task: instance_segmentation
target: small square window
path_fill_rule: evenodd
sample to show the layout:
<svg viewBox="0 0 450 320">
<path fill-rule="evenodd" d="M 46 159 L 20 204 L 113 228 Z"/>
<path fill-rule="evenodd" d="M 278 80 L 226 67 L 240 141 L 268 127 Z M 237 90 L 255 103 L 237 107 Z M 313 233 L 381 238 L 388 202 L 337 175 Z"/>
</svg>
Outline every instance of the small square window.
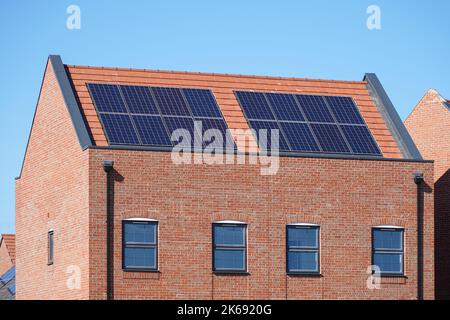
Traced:
<svg viewBox="0 0 450 320">
<path fill-rule="evenodd" d="M 287 273 L 319 273 L 319 226 L 287 225 Z"/>
<path fill-rule="evenodd" d="M 144 270 L 156 271 L 158 268 L 157 254 L 158 256 L 157 231 L 157 222 L 141 221 L 123 221 L 123 269 L 126 270 L 146 271 Z"/>
<path fill-rule="evenodd" d="M 372 264 L 378 266 L 382 275 L 404 275 L 404 238 L 404 230 L 397 228 L 372 228 Z"/>
<path fill-rule="evenodd" d="M 220 224 L 218 223 L 213 225 L 213 270 L 223 272 L 245 272 L 247 268 L 246 265 L 246 225 L 226 224 Z"/>
</svg>

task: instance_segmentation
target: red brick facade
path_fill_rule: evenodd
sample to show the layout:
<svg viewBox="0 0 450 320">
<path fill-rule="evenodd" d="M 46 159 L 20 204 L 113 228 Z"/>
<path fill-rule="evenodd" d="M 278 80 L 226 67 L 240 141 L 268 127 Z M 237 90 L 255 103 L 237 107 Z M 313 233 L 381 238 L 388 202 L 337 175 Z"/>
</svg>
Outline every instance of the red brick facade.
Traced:
<svg viewBox="0 0 450 320">
<path fill-rule="evenodd" d="M 435 200 L 436 248 L 435 252 L 436 256 L 436 261 L 440 261 L 436 265 L 436 294 L 437 298 L 450 299 L 450 277 L 449 273 L 450 267 L 450 165 L 450 103 L 444 99 L 434 90 L 429 90 L 418 104 L 413 111 L 405 121 L 405 125 L 410 133 L 420 151 L 425 159 L 431 159 L 435 160 Z"/>
<path fill-rule="evenodd" d="M 14 265 L 15 261 L 15 236 L 11 234 L 3 234 L 1 235 L 0 236 L 0 276 L 4 274 L 7 271 Z"/>
<path fill-rule="evenodd" d="M 100 162 L 114 159 L 114 298 L 119 299 L 417 299 L 417 195 L 412 173 L 423 172 L 425 178 L 424 211 L 424 294 L 426 299 L 434 299 L 434 241 L 433 164 L 425 162 L 282 157 L 277 175 L 262 176 L 258 165 L 175 165 L 169 152 L 132 151 L 95 148 L 81 149 L 50 63 L 46 72 L 21 176 L 16 185 L 17 268 L 17 299 L 106 299 L 106 175 Z M 381 290 L 367 289 L 367 269 L 371 264 L 371 228 L 380 225 L 397 225 L 405 228 L 405 277 L 383 278 Z M 151 218 L 159 221 L 159 272 L 123 272 L 122 267 L 122 220 L 128 218 Z M 248 275 L 217 275 L 212 272 L 212 240 L 211 223 L 220 220 L 238 220 L 248 223 Z M 320 224 L 321 276 L 286 276 L 286 223 L 302 222 Z M 55 241 L 54 265 L 47 266 L 47 232 L 54 229 Z M 74 275 L 73 270 L 80 270 L 80 288 L 70 286 Z"/>
</svg>

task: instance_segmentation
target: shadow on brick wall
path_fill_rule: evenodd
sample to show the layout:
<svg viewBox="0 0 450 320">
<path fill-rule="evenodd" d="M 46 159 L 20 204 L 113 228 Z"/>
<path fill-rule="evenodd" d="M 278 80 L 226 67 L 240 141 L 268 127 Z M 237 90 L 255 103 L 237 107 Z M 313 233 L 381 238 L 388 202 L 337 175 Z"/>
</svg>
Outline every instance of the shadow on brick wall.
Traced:
<svg viewBox="0 0 450 320">
<path fill-rule="evenodd" d="M 450 300 L 450 169 L 435 183 L 435 277 L 436 299 L 441 299 Z"/>
</svg>

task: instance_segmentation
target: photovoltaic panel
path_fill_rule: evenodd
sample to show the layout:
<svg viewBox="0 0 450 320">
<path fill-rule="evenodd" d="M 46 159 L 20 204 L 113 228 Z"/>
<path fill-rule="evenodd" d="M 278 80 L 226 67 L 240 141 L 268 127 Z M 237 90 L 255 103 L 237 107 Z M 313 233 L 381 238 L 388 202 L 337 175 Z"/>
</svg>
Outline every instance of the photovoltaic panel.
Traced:
<svg viewBox="0 0 450 320">
<path fill-rule="evenodd" d="M 130 113 L 135 114 L 148 114 L 159 115 L 155 102 L 152 96 L 151 92 L 148 87 L 140 86 L 133 86 L 123 85 L 119 86 L 125 101 Z"/>
<path fill-rule="evenodd" d="M 250 121 L 251 128 L 255 130 L 255 137 L 258 144 L 261 149 L 266 150 L 272 150 L 272 130 L 278 130 L 279 141 L 278 142 L 278 151 L 291 151 L 283 135 L 277 122 L 269 121 Z M 263 137 L 260 140 L 260 134 L 264 134 L 263 129 L 266 129 L 265 138 L 265 142 Z M 275 150 L 275 145 L 273 145 L 273 146 Z"/>
<path fill-rule="evenodd" d="M 188 107 L 182 95 L 181 90 L 177 88 L 165 87 L 151 87 L 157 103 L 163 115 L 190 116 L 190 112 Z"/>
<path fill-rule="evenodd" d="M 182 89 L 188 103 L 191 108 L 194 117 L 213 117 L 222 118 L 222 115 L 214 98 L 210 90 L 202 89 Z"/>
<path fill-rule="evenodd" d="M 143 145 L 166 146 L 171 146 L 172 144 L 160 116 L 134 115 L 133 114 L 132 118 L 135 124 Z"/>
<path fill-rule="evenodd" d="M 243 110 L 247 118 L 251 120 L 274 120 L 275 118 L 268 103 L 267 102 L 263 93 L 251 92 L 239 91 L 235 93 L 241 104 L 245 106 L 244 110 Z"/>
<path fill-rule="evenodd" d="M 194 139 L 196 136 L 198 140 L 199 138 L 198 133 L 194 129 L 194 120 L 189 117 L 164 117 L 163 119 L 167 127 L 169 132 L 169 136 L 172 142 L 174 142 L 178 145 L 183 146 L 194 146 Z M 178 132 L 174 132 L 178 129 L 183 129 L 188 131 L 190 138 L 184 135 L 184 134 L 181 130 Z"/>
<path fill-rule="evenodd" d="M 204 143 L 205 146 L 214 147 L 219 147 L 231 149 L 235 149 L 235 145 L 233 139 L 231 135 L 227 130 L 228 129 L 223 119 L 217 119 L 199 118 L 195 121 L 201 121 L 202 126 L 202 135 L 206 141 Z M 222 139 L 222 141 L 216 140 L 216 138 L 208 135 L 215 133 L 207 130 L 216 129 L 221 133 L 218 139 Z M 229 140 L 227 145 L 227 139 Z"/>
<path fill-rule="evenodd" d="M 326 99 L 332 111 L 336 118 L 338 123 L 347 124 L 364 124 L 364 121 L 359 111 L 351 98 L 347 97 L 328 96 L 324 98 Z"/>
<path fill-rule="evenodd" d="M 295 121 L 303 121 L 305 120 L 293 96 L 288 94 L 270 93 L 266 94 L 269 101 L 273 111 L 278 119 L 278 120 Z"/>
<path fill-rule="evenodd" d="M 0 280 L 1 283 L 6 284 L 10 281 L 15 277 L 15 267 L 13 267 L 9 269 L 5 274 L 1 275 Z"/>
<path fill-rule="evenodd" d="M 337 125 L 329 124 L 311 124 L 312 128 L 315 135 L 316 136 L 323 151 L 327 152 L 342 153 L 351 153 L 346 143 L 341 134 Z"/>
<path fill-rule="evenodd" d="M 139 140 L 135 130 L 132 123 L 130 116 L 127 114 L 112 114 L 104 113 L 99 115 L 104 125 L 106 133 L 108 137 L 111 144 L 139 144 Z"/>
<path fill-rule="evenodd" d="M 126 113 L 127 111 L 124 103 L 120 94 L 119 89 L 117 85 L 103 84 L 88 84 L 89 90 L 95 102 L 96 109 L 100 112 L 111 112 Z"/>
<path fill-rule="evenodd" d="M 320 151 L 320 149 L 316 142 L 312 133 L 308 125 L 304 123 L 295 123 L 281 122 L 280 124 L 289 142 L 292 151 L 299 151 L 316 152 Z"/>
<path fill-rule="evenodd" d="M 322 96 L 304 95 L 295 95 L 308 121 L 313 122 L 318 122 L 322 123 L 325 122 L 329 123 L 333 123 L 334 121 L 333 117 L 328 108 Z"/>
<path fill-rule="evenodd" d="M 380 151 L 371 134 L 367 127 L 364 126 L 346 125 L 341 126 L 341 127 L 344 134 L 354 153 L 361 154 L 377 154 L 381 155 L 381 151 Z"/>
</svg>

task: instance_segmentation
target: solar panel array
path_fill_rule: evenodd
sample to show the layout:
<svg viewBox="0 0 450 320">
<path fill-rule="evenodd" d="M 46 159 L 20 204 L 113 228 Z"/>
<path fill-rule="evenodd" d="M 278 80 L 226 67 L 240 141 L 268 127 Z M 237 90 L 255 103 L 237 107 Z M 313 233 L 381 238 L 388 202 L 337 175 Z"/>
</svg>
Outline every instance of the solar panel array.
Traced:
<svg viewBox="0 0 450 320">
<path fill-rule="evenodd" d="M 270 150 L 272 146 L 271 135 L 271 130 L 279 129 L 279 150 L 285 152 L 304 152 L 327 153 L 381 156 L 382 154 L 372 135 L 353 100 L 349 97 L 290 94 L 241 91 L 236 91 L 235 94 L 242 108 L 251 128 L 254 129 L 255 137 L 259 141 L 260 148 Z M 267 129 L 266 133 L 259 129 Z M 265 135 L 260 137 L 261 133 Z"/>
<path fill-rule="evenodd" d="M 229 149 L 236 149 L 235 144 L 213 95 L 210 90 L 200 89 L 119 85 L 90 83 L 88 88 L 110 144 L 117 145 L 166 146 L 182 145 L 187 147 L 194 145 L 194 141 L 200 141 L 202 148 L 209 147 Z M 187 137 L 179 132 L 173 132 L 178 129 L 185 129 L 191 135 Z M 209 129 L 216 129 L 216 132 L 205 132 Z M 201 140 L 205 137 L 205 141 Z"/>
</svg>

